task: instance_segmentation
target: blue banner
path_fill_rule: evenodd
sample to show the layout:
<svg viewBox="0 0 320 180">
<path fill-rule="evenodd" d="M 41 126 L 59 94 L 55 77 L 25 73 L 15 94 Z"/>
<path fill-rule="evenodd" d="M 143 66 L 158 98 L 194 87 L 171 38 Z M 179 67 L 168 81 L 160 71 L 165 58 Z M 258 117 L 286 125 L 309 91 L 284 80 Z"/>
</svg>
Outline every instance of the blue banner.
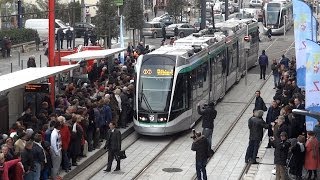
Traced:
<svg viewBox="0 0 320 180">
<path fill-rule="evenodd" d="M 305 101 L 306 99 L 305 105 L 307 110 L 313 111 L 320 112 L 320 104 L 319 106 L 320 100 L 320 46 L 316 43 L 310 40 L 305 40 L 306 49 L 308 53 L 306 57 L 306 83 L 305 90 L 306 94 Z M 307 131 L 312 131 L 314 127 L 317 123 L 317 120 L 313 118 L 306 116 L 306 127 Z"/>
<path fill-rule="evenodd" d="M 317 20 L 314 16 L 313 14 L 312 17 L 312 40 L 315 42 L 317 42 L 317 30 L 318 24 Z"/>
<path fill-rule="evenodd" d="M 312 29 L 312 13 L 310 7 L 305 3 L 299 0 L 293 0 L 293 9 L 294 27 L 295 47 L 296 59 L 297 81 L 297 85 L 300 87 L 305 87 L 306 69 L 306 58 L 305 60 L 306 53 L 306 49 L 305 40 L 308 39 L 312 39 L 313 34 Z"/>
<path fill-rule="evenodd" d="M 120 19 L 120 47 L 123 48 L 124 48 L 124 44 L 123 29 L 123 17 L 121 14 Z M 124 64 L 124 54 L 123 50 L 120 54 L 120 60 L 121 64 Z"/>
</svg>

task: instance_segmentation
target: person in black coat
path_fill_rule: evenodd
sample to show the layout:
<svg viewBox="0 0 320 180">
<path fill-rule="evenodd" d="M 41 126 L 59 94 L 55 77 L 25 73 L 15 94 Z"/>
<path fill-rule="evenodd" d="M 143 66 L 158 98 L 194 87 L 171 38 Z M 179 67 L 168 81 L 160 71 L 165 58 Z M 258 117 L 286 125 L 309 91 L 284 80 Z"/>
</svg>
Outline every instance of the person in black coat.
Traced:
<svg viewBox="0 0 320 180">
<path fill-rule="evenodd" d="M 89 40 L 90 36 L 91 36 L 88 28 L 86 28 L 86 30 L 84 32 L 84 46 L 88 46 L 89 42 Z"/>
<path fill-rule="evenodd" d="M 71 48 L 71 44 L 73 37 L 73 33 L 70 28 L 69 26 L 68 29 L 66 32 L 67 46 L 67 48 Z"/>
<path fill-rule="evenodd" d="M 259 145 L 263 137 L 263 128 L 267 129 L 270 126 L 262 119 L 263 113 L 263 111 L 261 110 L 258 110 L 254 111 L 254 116 L 249 119 L 248 122 L 248 126 L 250 131 L 249 138 L 249 144 L 246 153 L 245 158 L 245 162 L 248 163 L 249 163 L 250 160 L 252 164 L 257 164 L 256 160 L 257 152 L 258 154 Z"/>
<path fill-rule="evenodd" d="M 298 128 L 297 126 L 296 130 L 297 128 L 297 134 L 300 135 L 301 135 L 301 134 L 306 132 L 305 121 L 305 116 L 297 114 L 294 115 L 294 116 L 297 123 Z M 305 108 L 304 104 L 302 104 L 300 99 L 298 98 L 296 98 L 294 99 L 295 109 L 304 110 Z"/>
<path fill-rule="evenodd" d="M 275 147 L 274 156 L 274 163 L 276 166 L 276 179 L 284 179 L 284 180 L 288 179 L 287 177 L 286 170 L 286 166 L 289 150 L 290 144 L 287 140 L 288 135 L 287 134 L 286 132 L 282 132 L 280 135 L 280 140 L 275 140 L 272 142 L 274 147 Z"/>
<path fill-rule="evenodd" d="M 120 122 L 117 124 L 120 124 L 121 128 L 126 128 L 127 121 L 128 117 L 129 108 L 130 106 L 129 102 L 128 93 L 127 94 L 128 89 L 127 87 L 123 87 L 122 92 L 120 95 L 121 101 L 121 106 L 122 110 L 120 116 Z"/>
<path fill-rule="evenodd" d="M 207 138 L 209 146 L 208 145 L 210 154 L 214 153 L 211 148 L 212 144 L 212 135 L 214 127 L 214 119 L 216 118 L 217 112 L 214 108 L 214 104 L 215 103 L 211 102 L 206 106 L 204 106 L 201 110 L 200 105 L 199 103 L 197 107 L 198 114 L 202 115 L 202 126 L 203 130 L 202 134 Z"/>
<path fill-rule="evenodd" d="M 60 48 L 63 49 L 63 45 L 64 35 L 65 35 L 62 28 L 59 28 L 57 32 L 57 42 L 60 42 Z M 57 43 L 57 49 L 59 49 L 59 43 Z"/>
<path fill-rule="evenodd" d="M 267 108 L 264 102 L 264 101 L 261 96 L 261 93 L 258 89 L 255 93 L 256 97 L 255 104 L 253 111 L 258 110 L 268 111 L 267 110 Z"/>
<path fill-rule="evenodd" d="M 178 39 L 179 32 L 178 27 L 177 25 L 174 29 L 174 33 L 175 39 Z"/>
<path fill-rule="evenodd" d="M 166 30 L 164 25 L 162 28 L 162 33 L 163 41 L 167 40 L 166 39 Z"/>
<path fill-rule="evenodd" d="M 79 123 L 81 122 L 82 117 L 79 115 L 74 115 L 72 118 L 73 125 L 72 128 L 71 133 L 70 146 L 69 148 L 70 154 L 72 161 L 72 166 L 77 166 L 77 158 L 82 154 L 81 149 L 81 144 L 82 138 L 84 133 L 82 128 L 81 128 Z"/>
<path fill-rule="evenodd" d="M 209 144 L 205 136 L 201 135 L 201 132 L 197 132 L 195 135 L 194 141 L 192 144 L 191 150 L 194 151 L 196 151 L 196 167 L 197 177 L 198 179 L 202 179 L 201 173 L 202 171 L 203 179 L 206 180 L 207 180 L 206 166 L 207 162 L 208 154 L 209 154 L 208 149 Z"/>
<path fill-rule="evenodd" d="M 302 135 L 300 135 L 297 139 L 298 142 L 294 145 L 291 146 L 291 152 L 292 154 L 291 159 L 289 163 L 290 170 L 289 171 L 290 174 L 295 175 L 297 180 L 302 180 L 302 171 L 304 163 L 305 151 L 306 150 L 305 147 L 304 142 L 305 144 L 305 137 Z"/>
<path fill-rule="evenodd" d="M 111 171 L 112 163 L 115 158 L 117 162 L 117 164 L 116 169 L 113 171 L 119 171 L 120 169 L 120 159 L 118 155 L 121 149 L 121 132 L 117 129 L 116 128 L 116 123 L 114 122 L 110 122 L 109 124 L 109 128 L 110 128 L 107 133 L 106 143 L 104 147 L 104 149 L 108 149 L 108 159 L 107 168 L 103 171 L 109 172 Z"/>
<path fill-rule="evenodd" d="M 278 106 L 277 102 L 274 99 L 272 102 L 272 105 L 269 107 L 266 118 L 266 123 L 269 124 L 268 132 L 269 140 L 268 146 L 265 148 L 269 148 L 271 147 L 270 142 L 270 137 L 274 136 L 273 135 L 273 131 L 271 127 L 271 123 L 275 121 L 280 114 L 280 110 L 281 110 Z"/>
</svg>

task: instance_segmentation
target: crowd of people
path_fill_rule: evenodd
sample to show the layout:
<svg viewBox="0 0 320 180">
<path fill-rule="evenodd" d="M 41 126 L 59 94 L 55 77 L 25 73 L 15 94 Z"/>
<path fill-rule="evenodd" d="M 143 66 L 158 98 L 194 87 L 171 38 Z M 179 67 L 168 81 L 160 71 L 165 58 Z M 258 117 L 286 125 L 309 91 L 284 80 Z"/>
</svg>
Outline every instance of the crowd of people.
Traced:
<svg viewBox="0 0 320 180">
<path fill-rule="evenodd" d="M 271 67 L 274 83 L 274 88 L 276 91 L 271 105 L 267 110 L 258 90 L 256 93 L 256 100 L 253 117 L 249 119 L 249 127 L 250 131 L 249 144 L 245 160 L 246 162 L 257 163 L 256 158 L 259 146 L 260 143 L 263 137 L 263 128 L 268 129 L 269 142 L 267 148 L 275 148 L 274 155 L 274 163 L 276 166 L 276 179 L 287 180 L 288 176 L 287 170 L 289 169 L 289 173 L 297 179 L 302 179 L 303 169 L 307 170 L 307 179 L 318 179 L 317 171 L 320 167 L 320 154 L 319 150 L 320 134 L 320 123 L 314 127 L 313 131 L 306 131 L 305 116 L 298 114 L 294 114 L 291 110 L 296 109 L 305 110 L 305 91 L 297 86 L 296 79 L 296 62 L 294 56 L 291 60 L 284 55 L 283 54 L 281 59 L 279 62 L 274 58 Z M 259 59 L 263 59 L 264 60 L 268 58 L 264 50 Z M 266 121 L 262 120 L 263 112 L 267 111 Z M 261 69 L 263 75 L 265 72 L 264 68 Z M 264 64 L 264 66 L 268 66 L 268 64 Z"/>
<path fill-rule="evenodd" d="M 40 106 L 40 109 L 36 112 L 31 106 L 27 106 L 21 116 L 5 135 L 5 133 L 0 135 L 0 143 L 1 147 L 0 160 L 0 179 L 8 180 L 9 179 L 44 179 L 59 179 L 58 175 L 61 167 L 66 172 L 70 171 L 72 166 L 77 166 L 77 163 L 81 158 L 86 156 L 87 151 L 91 151 L 101 148 L 102 141 L 108 137 L 108 131 L 110 124 L 120 128 L 126 128 L 133 118 L 133 94 L 135 90 L 133 83 L 134 66 L 137 57 L 135 53 L 147 52 L 146 47 L 141 42 L 135 49 L 129 44 L 126 58 L 122 65 L 117 58 L 113 59 L 103 59 L 95 60 L 88 70 L 89 81 L 80 83 L 70 83 L 66 85 L 61 94 L 56 95 L 56 99 L 54 103 L 50 103 L 50 98 L 46 96 Z M 29 67 L 35 67 L 34 57 L 30 57 Z"/>
</svg>

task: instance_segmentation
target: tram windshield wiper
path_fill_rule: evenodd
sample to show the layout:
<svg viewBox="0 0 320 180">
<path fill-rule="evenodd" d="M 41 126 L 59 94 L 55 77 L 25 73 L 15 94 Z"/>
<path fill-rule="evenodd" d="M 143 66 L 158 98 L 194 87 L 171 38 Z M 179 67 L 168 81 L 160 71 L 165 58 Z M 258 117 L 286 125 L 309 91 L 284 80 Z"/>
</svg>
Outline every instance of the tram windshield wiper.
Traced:
<svg viewBox="0 0 320 180">
<path fill-rule="evenodd" d="M 141 98 L 140 102 L 143 100 L 146 105 L 147 109 L 149 113 L 153 113 L 152 109 L 144 93 L 143 92 L 143 85 L 142 83 L 141 90 L 141 94 L 140 92 Z"/>
</svg>

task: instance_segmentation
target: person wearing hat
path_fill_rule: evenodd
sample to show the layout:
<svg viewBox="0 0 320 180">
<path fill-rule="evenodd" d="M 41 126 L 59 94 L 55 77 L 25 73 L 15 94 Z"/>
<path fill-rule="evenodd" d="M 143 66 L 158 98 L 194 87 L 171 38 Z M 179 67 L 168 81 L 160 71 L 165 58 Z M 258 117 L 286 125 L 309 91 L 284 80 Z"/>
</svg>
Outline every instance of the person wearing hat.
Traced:
<svg viewBox="0 0 320 180">
<path fill-rule="evenodd" d="M 280 140 L 274 140 L 274 138 L 271 139 L 274 147 L 275 147 L 274 156 L 274 163 L 276 166 L 276 180 L 286 180 L 288 179 L 286 171 L 286 167 L 287 159 L 289 151 L 290 143 L 291 142 L 287 141 L 288 135 L 286 132 L 281 132 L 280 136 Z"/>
<path fill-rule="evenodd" d="M 205 105 L 201 108 L 200 109 L 200 105 L 198 102 L 197 109 L 199 115 L 202 115 L 202 127 L 203 129 L 202 134 L 207 138 L 208 142 L 209 153 L 212 155 L 213 155 L 212 144 L 212 135 L 214 127 L 214 119 L 216 118 L 217 112 L 214 108 L 214 104 L 215 103 L 211 102 L 207 105 Z"/>
</svg>

